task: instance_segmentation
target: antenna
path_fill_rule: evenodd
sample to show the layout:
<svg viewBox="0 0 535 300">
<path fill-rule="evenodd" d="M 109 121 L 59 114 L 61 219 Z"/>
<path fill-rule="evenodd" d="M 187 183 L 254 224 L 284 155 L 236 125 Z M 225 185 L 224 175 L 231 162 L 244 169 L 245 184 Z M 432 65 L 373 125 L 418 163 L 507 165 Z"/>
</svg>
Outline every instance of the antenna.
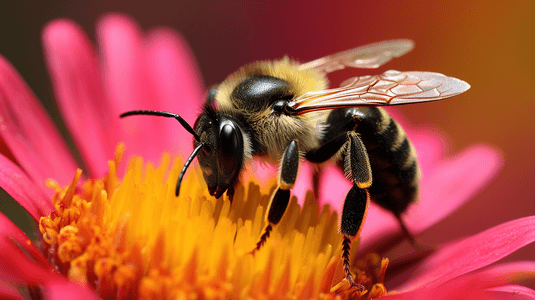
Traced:
<svg viewBox="0 0 535 300">
<path fill-rule="evenodd" d="M 121 114 L 119 118 L 136 115 L 149 115 L 167 117 L 171 118 L 175 118 L 187 131 L 193 135 L 196 141 L 200 142 L 200 137 L 186 121 L 179 115 L 174 113 L 162 111 L 142 110 L 133 110 Z M 177 181 L 176 187 L 175 194 L 178 197 L 182 180 L 184 176 L 187 169 L 193 160 L 197 155 L 201 148 L 205 146 L 205 143 L 200 143 L 193 151 L 187 160 L 185 164 L 182 169 Z"/>
<path fill-rule="evenodd" d="M 178 178 L 175 191 L 175 196 L 177 196 L 178 197 L 182 180 L 184 176 L 187 169 L 202 147 L 206 146 L 204 145 L 206 144 L 202 143 L 195 148 L 184 165 Z"/>
<path fill-rule="evenodd" d="M 196 141 L 200 142 L 200 137 L 187 122 L 179 115 L 174 113 L 161 111 L 143 110 L 132 110 L 134 111 L 129 111 L 121 114 L 120 117 L 121 118 L 134 115 L 149 115 L 167 117 L 171 118 L 175 118 L 187 131 L 193 135 L 196 140 Z"/>
</svg>

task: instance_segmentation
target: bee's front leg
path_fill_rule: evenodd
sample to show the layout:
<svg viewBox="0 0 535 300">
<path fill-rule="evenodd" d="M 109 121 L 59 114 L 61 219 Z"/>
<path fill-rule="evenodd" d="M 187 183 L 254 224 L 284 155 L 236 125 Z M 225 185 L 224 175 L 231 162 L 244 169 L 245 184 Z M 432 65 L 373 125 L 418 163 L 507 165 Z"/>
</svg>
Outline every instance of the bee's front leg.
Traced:
<svg viewBox="0 0 535 300">
<path fill-rule="evenodd" d="M 252 251 L 253 254 L 263 246 L 269 236 L 274 226 L 279 223 L 288 205 L 290 197 L 290 191 L 293 187 L 296 180 L 299 161 L 299 154 L 297 141 L 293 140 L 286 148 L 283 154 L 281 161 L 279 175 L 279 186 L 272 197 L 268 207 L 267 220 L 268 224 L 265 229 L 256 246 Z"/>
<path fill-rule="evenodd" d="M 351 241 L 359 236 L 363 224 L 366 216 L 370 200 L 368 189 L 372 183 L 372 177 L 371 168 L 367 152 L 363 143 L 357 133 L 351 131 L 347 133 L 347 141 L 344 146 L 345 147 L 343 155 L 346 176 L 353 181 L 353 186 L 348 193 L 345 200 L 342 213 L 340 231 L 343 236 L 343 246 L 342 251 L 343 266 L 346 277 L 351 286 L 357 286 L 361 291 L 365 288 L 362 285 L 356 284 L 350 271 L 350 249 Z"/>
</svg>

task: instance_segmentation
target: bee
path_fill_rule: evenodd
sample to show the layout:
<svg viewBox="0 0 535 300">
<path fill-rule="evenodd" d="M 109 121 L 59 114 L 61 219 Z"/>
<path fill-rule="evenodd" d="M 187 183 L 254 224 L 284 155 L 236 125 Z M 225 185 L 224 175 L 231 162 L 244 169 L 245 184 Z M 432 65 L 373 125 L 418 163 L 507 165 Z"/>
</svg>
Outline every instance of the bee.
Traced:
<svg viewBox="0 0 535 300">
<path fill-rule="evenodd" d="M 403 232 L 409 232 L 399 217 L 417 197 L 420 174 L 415 151 L 402 128 L 381 106 L 396 105 L 441 100 L 464 92 L 471 87 L 464 81 L 433 72 L 403 72 L 390 70 L 381 74 L 349 78 L 336 88 L 329 88 L 327 74 L 345 68 L 377 68 L 385 63 L 410 51 L 414 47 L 411 40 L 390 40 L 359 47 L 302 64 L 286 58 L 280 60 L 255 62 L 239 69 L 218 85 L 209 90 L 203 110 L 192 127 L 177 114 L 163 111 L 137 110 L 123 113 L 121 117 L 136 115 L 151 115 L 174 118 L 193 136 L 194 150 L 185 163 L 177 181 L 176 192 L 178 196 L 182 179 L 190 163 L 197 157 L 210 195 L 219 198 L 226 192 L 231 201 L 242 170 L 255 157 L 279 166 L 278 186 L 271 198 L 266 217 L 267 225 L 252 252 L 259 250 L 267 240 L 274 226 L 279 223 L 289 203 L 290 191 L 295 184 L 300 162 L 306 160 L 314 164 L 321 164 L 329 160 L 337 161 L 353 185 L 346 196 L 341 215 L 340 232 L 343 236 L 342 259 L 345 275 L 351 286 L 357 286 L 350 272 L 350 243 L 360 234 L 370 201 L 392 212 L 398 220 Z"/>
</svg>

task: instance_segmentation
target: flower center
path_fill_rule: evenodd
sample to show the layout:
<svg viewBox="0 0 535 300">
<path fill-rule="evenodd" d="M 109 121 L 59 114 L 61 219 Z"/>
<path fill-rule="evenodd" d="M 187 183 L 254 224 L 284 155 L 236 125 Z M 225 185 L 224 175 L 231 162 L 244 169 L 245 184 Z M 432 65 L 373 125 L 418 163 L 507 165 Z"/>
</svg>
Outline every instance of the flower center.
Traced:
<svg viewBox="0 0 535 300">
<path fill-rule="evenodd" d="M 252 175 L 246 174 L 237 186 L 232 205 L 226 196 L 216 199 L 210 196 L 199 169 L 192 168 L 182 183 L 181 194 L 177 199 L 174 194 L 175 184 L 183 163 L 179 157 L 172 163 L 169 155 L 163 154 L 161 164 L 156 167 L 139 157 L 132 158 L 128 164 L 125 175 L 120 181 L 116 171 L 125 147 L 118 145 L 115 160 L 109 162 L 109 172 L 104 178 L 87 180 L 80 184 L 81 170 L 77 171 L 71 184 L 63 188 L 51 180 L 47 184 L 56 191 L 52 201 L 56 209 L 47 216 L 40 219 L 39 226 L 50 255 L 49 260 L 59 271 L 73 281 L 91 285 L 102 298 L 169 298 L 230 299 L 275 297 L 305 299 L 318 298 L 327 299 L 355 297 L 355 290 L 350 288 L 345 280 L 340 261 L 341 247 L 341 236 L 338 232 L 337 214 L 327 206 L 320 208 L 309 192 L 301 209 L 293 197 L 284 216 L 260 251 L 251 254 L 265 224 L 265 215 L 271 194 L 277 186 L 275 180 L 263 185 Z M 375 255 L 369 255 L 357 261 L 353 269 L 357 283 L 364 285 L 369 290 L 363 297 L 374 297 L 386 294 L 383 282 L 388 260 Z"/>
</svg>

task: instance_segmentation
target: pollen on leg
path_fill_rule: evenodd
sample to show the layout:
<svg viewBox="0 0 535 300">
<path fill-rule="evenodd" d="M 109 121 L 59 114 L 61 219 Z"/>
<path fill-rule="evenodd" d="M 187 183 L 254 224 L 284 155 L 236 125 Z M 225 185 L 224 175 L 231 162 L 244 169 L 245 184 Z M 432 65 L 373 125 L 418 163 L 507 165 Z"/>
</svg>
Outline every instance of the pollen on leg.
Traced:
<svg viewBox="0 0 535 300">
<path fill-rule="evenodd" d="M 342 236 L 337 232 L 338 216 L 327 206 L 320 208 L 309 192 L 301 208 L 295 197 L 291 197 L 284 215 L 269 231 L 270 238 L 254 256 L 249 253 L 268 224 L 266 219 L 270 198 L 277 186 L 275 177 L 267 183 L 260 183 L 252 174 L 245 174 L 235 190 L 232 205 L 226 195 L 219 200 L 210 196 L 198 166 L 193 165 L 192 171 L 183 179 L 181 196 L 176 197 L 174 193 L 176 182 L 184 161 L 180 158 L 173 159 L 165 153 L 157 166 L 138 157 L 129 159 L 124 175 L 118 174 L 117 167 L 124 152 L 124 146 L 119 145 L 115 159 L 108 161 L 109 173 L 103 177 L 84 180 L 80 169 L 76 172 L 70 185 L 63 187 L 51 180 L 46 183 L 55 193 L 51 200 L 56 210 L 40 219 L 39 227 L 51 255 L 49 259 L 57 270 L 73 281 L 89 285 L 103 298 L 257 299 L 282 297 L 291 298 L 341 299 L 355 296 L 355 290 L 344 284 L 339 263 L 342 250 Z M 367 265 L 359 265 L 357 260 L 349 267 L 357 283 L 364 285 L 371 295 L 382 295 L 385 265 L 381 260 L 374 259 Z M 371 273 L 368 265 L 379 266 L 379 273 Z M 351 250 L 356 251 L 356 243 Z"/>
</svg>

